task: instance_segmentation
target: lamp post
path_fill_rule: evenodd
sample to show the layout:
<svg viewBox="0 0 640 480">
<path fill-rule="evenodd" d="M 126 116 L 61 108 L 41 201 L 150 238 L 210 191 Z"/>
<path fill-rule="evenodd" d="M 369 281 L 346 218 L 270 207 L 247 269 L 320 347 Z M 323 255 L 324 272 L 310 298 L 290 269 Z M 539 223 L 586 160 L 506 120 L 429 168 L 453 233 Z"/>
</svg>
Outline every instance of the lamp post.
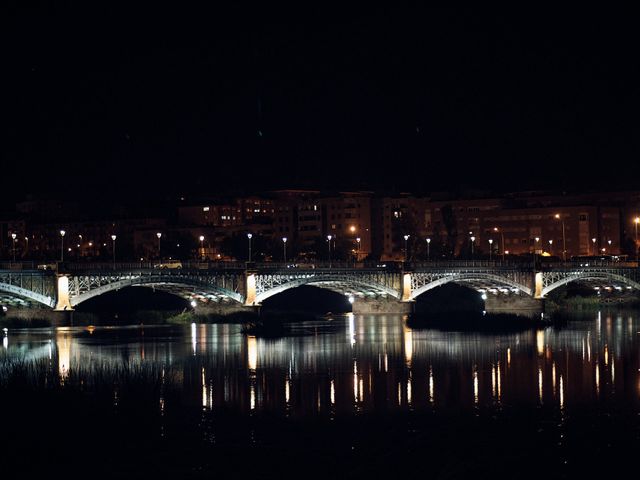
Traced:
<svg viewBox="0 0 640 480">
<path fill-rule="evenodd" d="M 286 249 L 287 241 L 287 237 L 282 237 L 283 245 L 283 256 L 284 262 L 286 265 L 287 260 Z"/>
<path fill-rule="evenodd" d="M 431 239 L 429 238 L 426 239 L 427 247 L 427 260 L 430 260 L 430 247 Z"/>
<path fill-rule="evenodd" d="M 66 233 L 66 231 L 64 230 L 60 230 L 61 242 L 61 260 L 59 261 L 63 262 L 64 260 L 64 237 Z"/>
<path fill-rule="evenodd" d="M 331 243 L 332 235 L 327 235 L 328 246 L 329 264 L 329 268 L 331 268 Z"/>
<path fill-rule="evenodd" d="M 553 240 L 551 239 L 547 242 L 549 242 L 549 251 L 551 257 L 552 255 L 552 248 Z"/>
<path fill-rule="evenodd" d="M 200 245 L 201 259 L 204 259 L 204 251 L 203 242 L 205 238 L 203 235 L 200 235 L 199 237 Z"/>
<path fill-rule="evenodd" d="M 113 262 L 115 268 L 116 253 L 115 248 L 115 244 L 117 236 L 114 233 L 112 236 L 111 234 L 112 244 Z"/>
<path fill-rule="evenodd" d="M 14 264 L 15 262 L 15 246 L 17 234 L 16 233 L 12 233 L 11 235 L 12 239 L 12 245 L 13 259 Z"/>
<path fill-rule="evenodd" d="M 161 258 L 161 240 L 162 234 L 161 232 L 157 232 L 156 234 L 158 241 L 158 258 Z"/>
<path fill-rule="evenodd" d="M 404 235 L 405 247 L 405 257 L 404 261 L 407 262 L 408 260 L 408 240 L 410 236 L 411 235 Z"/>
<path fill-rule="evenodd" d="M 638 225 L 640 222 L 640 217 L 636 217 L 634 220 L 635 228 L 635 238 L 636 262 L 638 265 L 638 256 L 639 258 L 638 251 L 639 248 L 638 243 Z"/>
<path fill-rule="evenodd" d="M 473 258 L 474 249 L 474 245 L 476 237 L 475 236 L 471 236 L 470 238 L 471 242 L 471 258 Z"/>
<path fill-rule="evenodd" d="M 611 244 L 612 246 L 612 241 L 610 238 L 607 242 L 609 246 L 609 255 L 612 255 L 612 251 Z"/>
<path fill-rule="evenodd" d="M 250 233 L 247 233 L 248 243 L 248 260 L 250 263 L 252 259 L 251 244 L 252 236 L 254 236 Z"/>
<path fill-rule="evenodd" d="M 359 260 L 360 250 L 361 242 L 361 238 L 359 237 L 356 238 L 357 249 L 356 258 L 358 262 Z"/>
<path fill-rule="evenodd" d="M 25 257 L 29 252 L 29 240 L 28 236 L 25 236 Z"/>
<path fill-rule="evenodd" d="M 561 216 L 560 214 L 555 214 L 555 218 L 561 220 L 562 224 L 562 229 L 563 249 L 563 262 L 567 261 L 566 260 L 566 250 L 565 229 L 565 225 L 564 220 Z"/>
<path fill-rule="evenodd" d="M 492 254 L 492 249 L 493 239 L 489 239 L 488 241 L 490 246 L 489 251 L 489 259 L 491 262 Z"/>
<path fill-rule="evenodd" d="M 502 257 L 503 262 L 504 260 L 505 251 L 504 240 L 504 235 L 502 230 L 497 227 L 494 227 L 494 232 L 499 232 L 501 236 L 501 241 Z"/>
<path fill-rule="evenodd" d="M 596 238 L 592 238 L 591 240 L 593 244 L 593 253 L 591 253 L 595 256 L 597 255 L 597 251 L 596 244 L 597 239 Z"/>
</svg>

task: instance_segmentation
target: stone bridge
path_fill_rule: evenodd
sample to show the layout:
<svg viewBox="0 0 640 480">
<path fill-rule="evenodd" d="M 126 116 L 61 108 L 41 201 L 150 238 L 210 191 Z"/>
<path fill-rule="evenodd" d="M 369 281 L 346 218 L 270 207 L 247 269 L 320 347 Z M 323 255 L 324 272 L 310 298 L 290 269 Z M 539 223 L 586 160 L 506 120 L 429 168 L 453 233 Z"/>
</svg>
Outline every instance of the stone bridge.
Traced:
<svg viewBox="0 0 640 480">
<path fill-rule="evenodd" d="M 63 264 L 52 270 L 22 269 L 11 268 L 0 270 L 0 305 L 29 307 L 39 305 L 59 311 L 70 311 L 83 302 L 105 293 L 133 286 L 142 286 L 164 291 L 183 297 L 200 306 L 231 305 L 246 308 L 258 307 L 266 299 L 281 292 L 304 285 L 310 285 L 331 290 L 347 296 L 354 306 L 354 312 L 408 312 L 417 296 L 448 283 L 465 285 L 478 291 L 484 298 L 487 310 L 536 307 L 552 290 L 572 282 L 586 283 L 596 288 L 622 290 L 640 290 L 640 277 L 636 264 L 611 263 L 598 265 L 509 263 L 493 262 L 432 262 L 417 264 L 388 263 L 372 264 L 249 264 L 219 263 L 182 263 L 180 268 L 162 268 L 156 265 L 140 263 L 120 264 Z"/>
</svg>

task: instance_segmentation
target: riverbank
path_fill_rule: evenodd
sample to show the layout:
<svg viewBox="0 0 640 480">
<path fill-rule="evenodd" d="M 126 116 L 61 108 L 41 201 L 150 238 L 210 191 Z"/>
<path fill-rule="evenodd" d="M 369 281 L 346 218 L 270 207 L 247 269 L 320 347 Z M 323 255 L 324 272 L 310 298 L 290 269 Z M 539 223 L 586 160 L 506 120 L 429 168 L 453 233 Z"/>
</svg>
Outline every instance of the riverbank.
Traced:
<svg viewBox="0 0 640 480">
<path fill-rule="evenodd" d="M 65 321 L 63 325 L 34 311 L 33 315 L 8 315 L 0 316 L 0 328 L 18 329 L 23 328 L 43 328 L 55 326 L 97 326 L 108 325 L 112 326 L 125 325 L 186 325 L 194 323 L 199 324 L 247 324 L 252 328 L 260 329 L 259 325 L 268 324 L 268 329 L 278 324 L 308 321 L 317 319 L 320 314 L 298 311 L 290 312 L 277 310 L 264 312 L 250 311 L 237 311 L 226 314 L 214 313 L 202 313 L 192 310 L 173 311 L 151 310 L 115 314 L 110 312 L 95 313 L 87 312 L 65 312 Z"/>
</svg>

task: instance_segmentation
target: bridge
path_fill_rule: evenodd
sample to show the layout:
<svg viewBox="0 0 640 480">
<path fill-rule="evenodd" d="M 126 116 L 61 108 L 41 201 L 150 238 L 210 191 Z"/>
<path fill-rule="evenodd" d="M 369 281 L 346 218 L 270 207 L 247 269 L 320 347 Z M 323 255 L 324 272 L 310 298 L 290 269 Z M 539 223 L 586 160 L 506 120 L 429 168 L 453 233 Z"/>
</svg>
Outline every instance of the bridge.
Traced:
<svg viewBox="0 0 640 480">
<path fill-rule="evenodd" d="M 258 307 L 267 299 L 284 291 L 304 285 L 310 285 L 331 290 L 347 296 L 354 306 L 354 313 L 407 313 L 418 296 L 449 282 L 467 286 L 481 293 L 488 311 L 505 309 L 534 308 L 552 291 L 571 282 L 585 283 L 597 289 L 618 290 L 640 290 L 640 273 L 636 263 L 609 263 L 587 264 L 559 263 L 532 263 L 452 261 L 448 262 L 353 264 L 305 264 L 197 262 L 179 264 L 180 268 L 167 268 L 149 263 L 59 264 L 52 269 L 42 270 L 23 264 L 0 265 L 0 305 L 31 307 L 39 306 L 57 311 L 70 311 L 87 300 L 111 291 L 133 286 L 148 287 L 178 295 L 201 307 L 221 305 L 248 308 Z"/>
</svg>

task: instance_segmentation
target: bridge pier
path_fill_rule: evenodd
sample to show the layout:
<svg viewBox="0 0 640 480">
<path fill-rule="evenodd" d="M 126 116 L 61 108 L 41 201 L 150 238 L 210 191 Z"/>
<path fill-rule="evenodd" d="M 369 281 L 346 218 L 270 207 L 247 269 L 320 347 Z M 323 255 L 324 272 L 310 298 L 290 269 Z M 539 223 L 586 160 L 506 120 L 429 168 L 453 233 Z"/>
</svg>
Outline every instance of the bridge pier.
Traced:
<svg viewBox="0 0 640 480">
<path fill-rule="evenodd" d="M 54 309 L 56 311 L 72 311 L 73 308 L 70 302 L 69 289 L 69 278 L 65 275 L 59 275 L 57 278 L 56 288 L 57 294 L 57 300 L 56 305 Z"/>
<path fill-rule="evenodd" d="M 522 294 L 496 294 L 498 295 L 489 294 L 485 301 L 485 311 L 488 313 L 503 313 L 528 314 L 535 314 L 544 312 L 544 299 L 540 298 L 534 298 L 530 296 Z"/>
<path fill-rule="evenodd" d="M 400 301 L 394 298 L 390 297 L 360 298 L 356 297 L 352 305 L 352 312 L 355 314 L 401 314 L 412 313 L 414 308 L 415 302 L 411 301 Z"/>
</svg>

